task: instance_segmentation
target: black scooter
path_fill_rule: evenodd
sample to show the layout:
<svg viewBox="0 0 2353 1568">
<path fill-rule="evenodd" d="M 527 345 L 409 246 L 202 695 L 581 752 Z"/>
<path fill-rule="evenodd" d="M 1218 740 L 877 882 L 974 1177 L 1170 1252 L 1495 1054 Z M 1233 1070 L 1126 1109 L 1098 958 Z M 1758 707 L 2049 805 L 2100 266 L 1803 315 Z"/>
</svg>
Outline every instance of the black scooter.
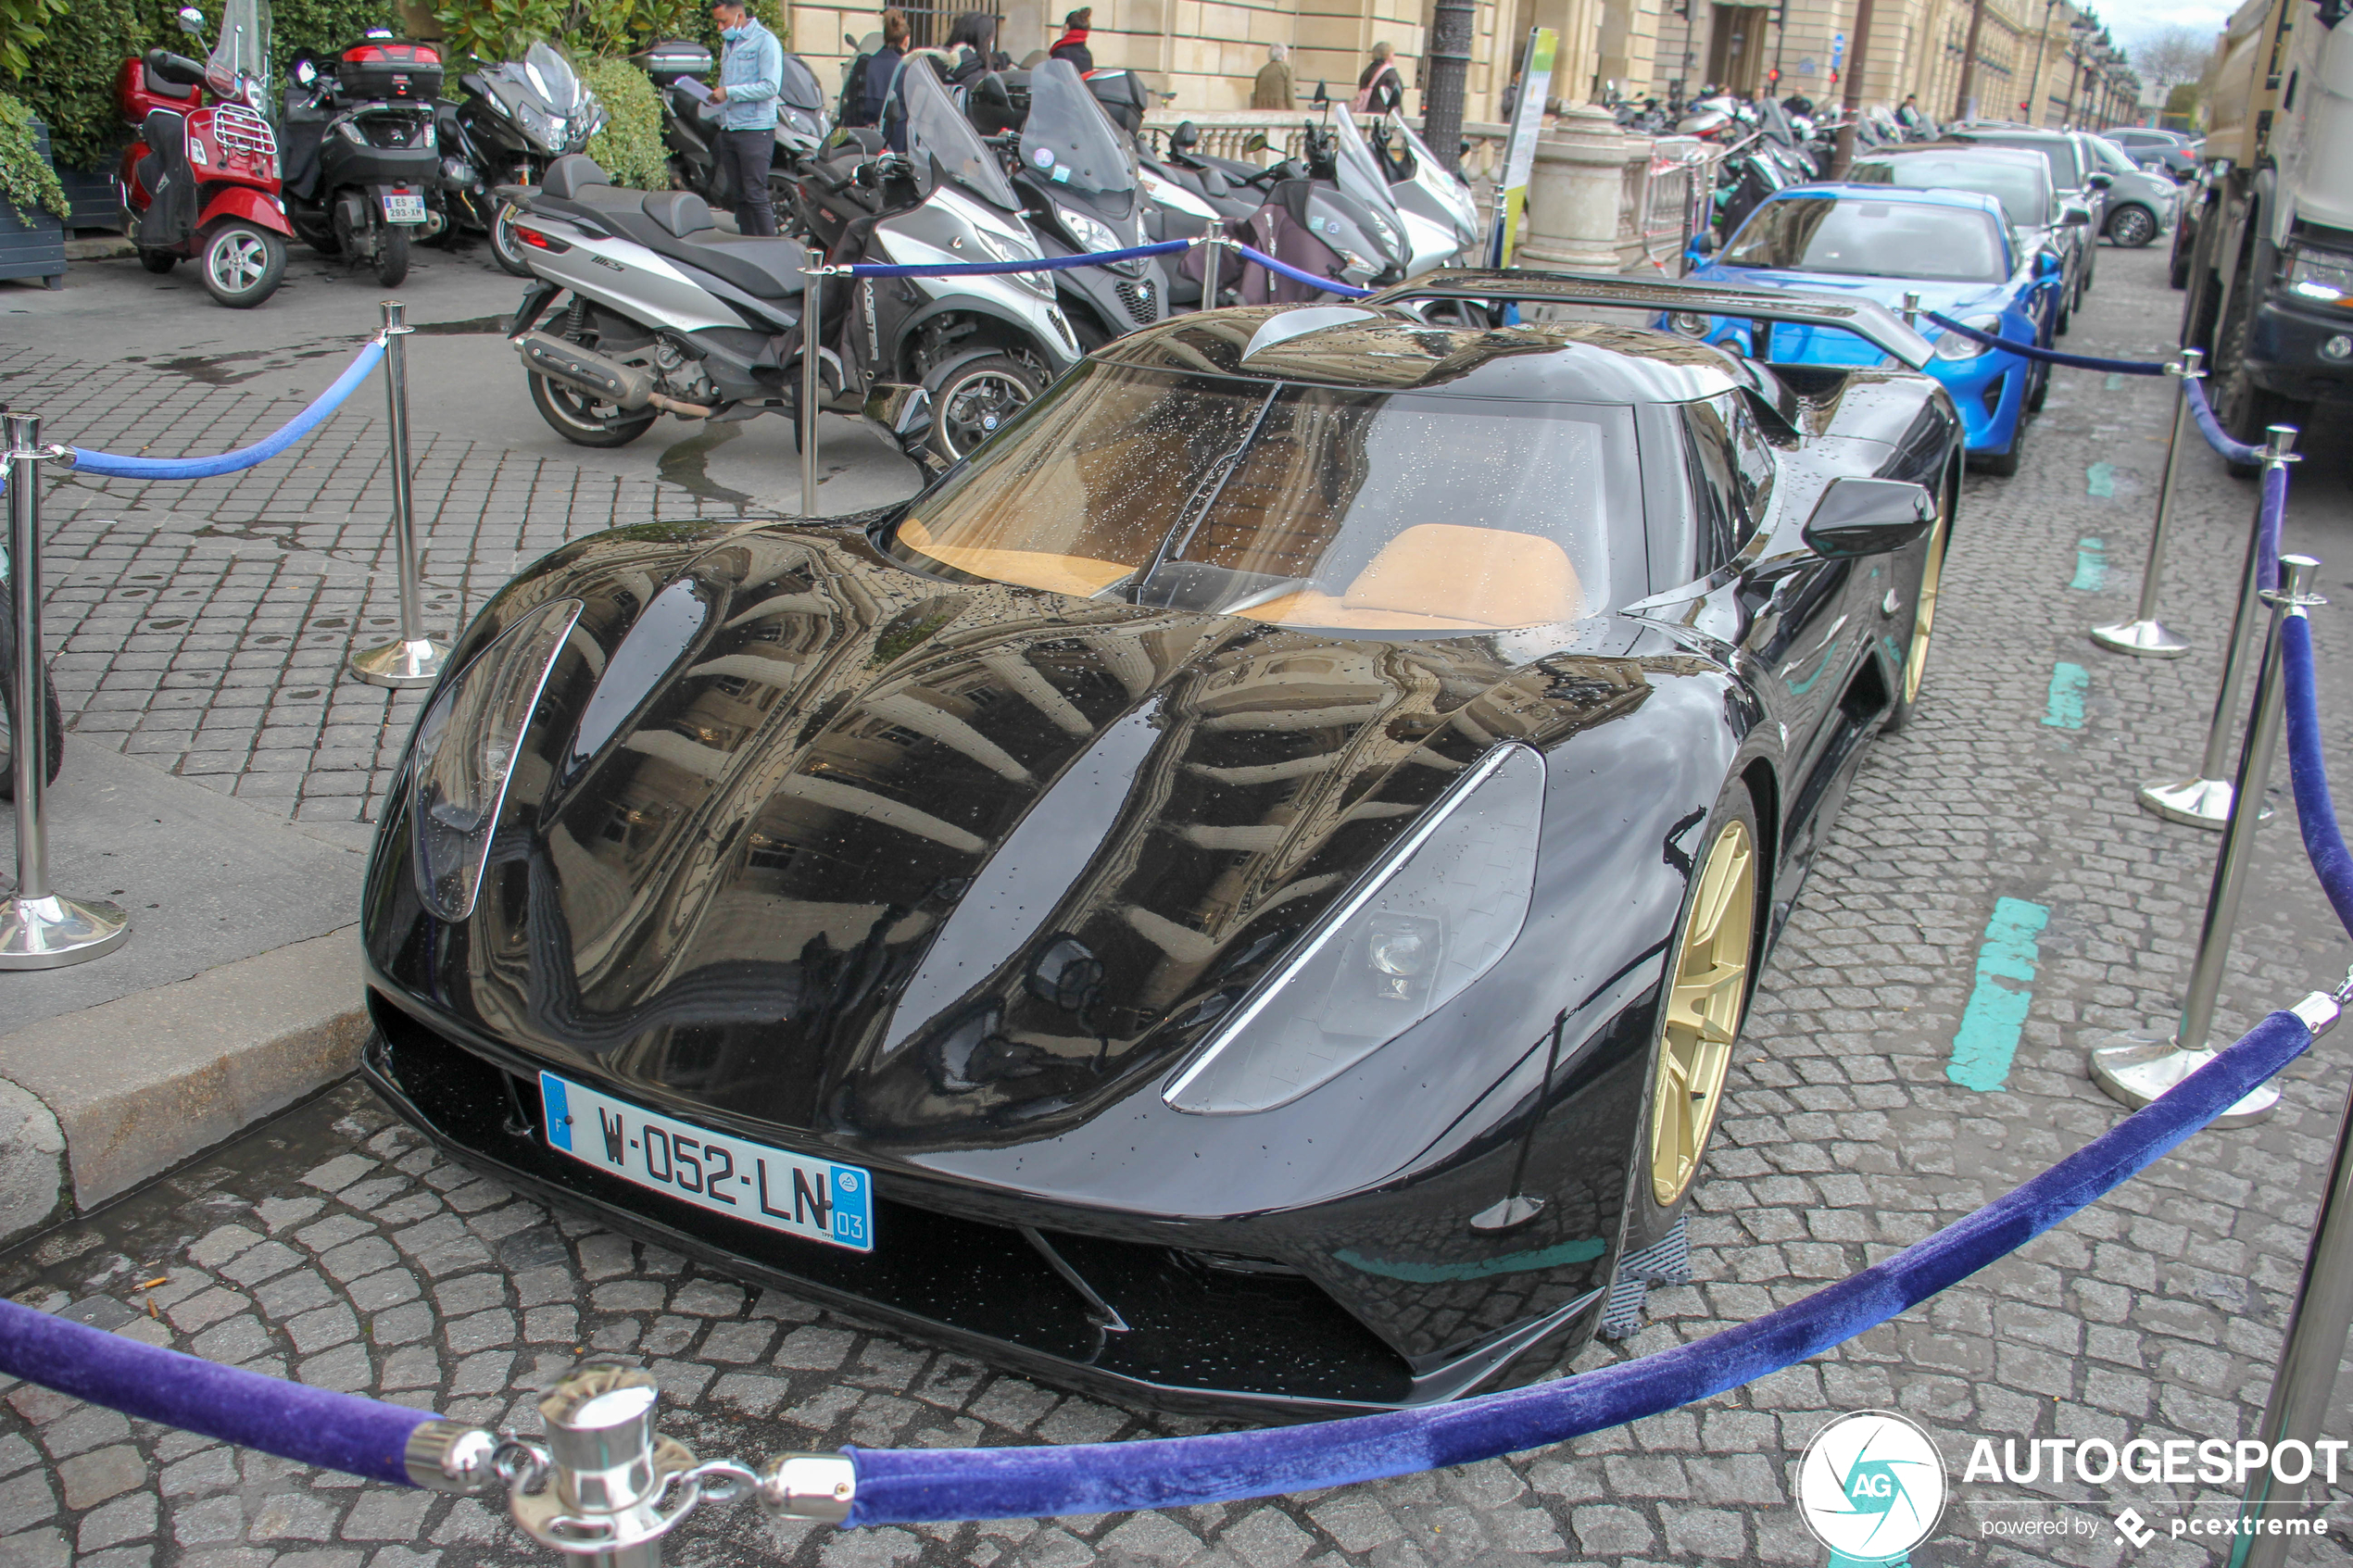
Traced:
<svg viewBox="0 0 2353 1568">
<path fill-rule="evenodd" d="M 407 276 L 411 234 L 434 232 L 446 219 L 436 211 L 438 159 L 434 106 L 444 78 L 438 55 L 430 45 L 391 41 L 389 33 L 373 29 L 363 42 L 345 51 L 333 78 L 324 76 L 308 56 L 296 60 L 285 100 L 283 194 L 293 231 L 316 250 L 355 265 L 370 261 L 381 285 L 395 286 Z"/>
<path fill-rule="evenodd" d="M 534 43 L 522 61 L 503 62 L 460 75 L 459 85 L 470 95 L 461 103 L 441 100 L 434 105 L 442 191 L 451 233 L 465 231 L 486 234 L 498 265 L 517 277 L 532 275 L 512 228 L 520 207 L 498 193 L 502 185 L 535 185 L 554 157 L 583 151 L 610 116 L 561 56 L 545 43 Z"/>
</svg>

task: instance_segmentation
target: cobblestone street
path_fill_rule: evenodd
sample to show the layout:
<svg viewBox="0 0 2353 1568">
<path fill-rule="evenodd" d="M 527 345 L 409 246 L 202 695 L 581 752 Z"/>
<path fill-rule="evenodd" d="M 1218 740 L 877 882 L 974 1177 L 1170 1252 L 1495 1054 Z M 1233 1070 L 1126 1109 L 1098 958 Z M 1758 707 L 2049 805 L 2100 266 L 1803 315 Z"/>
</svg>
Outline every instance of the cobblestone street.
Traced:
<svg viewBox="0 0 2353 1568">
<path fill-rule="evenodd" d="M 2163 618 L 2197 646 L 2181 661 L 2115 659 L 2082 633 L 2130 615 L 2171 413 L 2171 383 L 2059 370 L 2019 477 L 1967 481 L 1919 717 L 1869 753 L 1760 985 L 1691 1223 L 1695 1285 L 1652 1289 L 1642 1332 L 1581 1352 L 1573 1371 L 1672 1347 L 1793 1300 L 1959 1217 L 2114 1124 L 2122 1112 L 2085 1078 L 2082 1053 L 2105 1032 L 2171 1021 L 2218 840 L 2139 812 L 2133 787 L 2197 759 L 2254 494 L 2200 446 L 2190 453 Z M 1813 1361 L 1688 1409 L 1513 1459 L 1281 1500 L 1145 1514 L 871 1530 L 768 1529 L 751 1508 L 705 1508 L 670 1542 L 669 1561 L 692 1565 L 1335 1568 L 1711 1562 L 1819 1567 L 1828 1558 L 1787 1504 L 1797 1457 L 1830 1416 L 1868 1407 L 1905 1411 L 1935 1433 L 1957 1486 L 1943 1528 L 1911 1563 L 2196 1566 L 2210 1549 L 2162 1535 L 2136 1551 L 2109 1524 L 2127 1501 L 2155 1524 L 2234 1509 L 2236 1487 L 1960 1484 L 1974 1439 L 2239 1437 L 2259 1416 L 2353 1060 L 2350 1025 L 2288 1071 L 2280 1114 L 2256 1128 L 2205 1133 L 2080 1217 L 1916 1311 Z M 349 1082 L 202 1160 L 0 1261 L 0 1290 L 22 1302 L 211 1359 L 535 1433 L 537 1391 L 587 1350 L 639 1359 L 665 1388 L 664 1429 L 706 1459 L 810 1449 L 1087 1442 L 1210 1429 L 1047 1388 L 551 1212 L 441 1157 Z M 390 635 L 393 590 L 377 413 L 366 392 L 288 461 L 185 486 L 66 479 L 52 491 L 51 637 L 73 734 L 350 842 L 363 841 L 416 705 L 339 676 L 350 645 Z M 159 1428 L 19 1383 L 0 1396 L 0 1567 L 455 1568 L 553 1561 L 509 1529 L 498 1503 L 376 1487 Z M 421 437 L 416 488 L 438 620 L 477 606 L 518 566 L 561 541 L 618 523 L 742 509 L 665 478 L 628 479 L 445 433 Z M 296 405 L 154 369 L 0 345 L 0 396 L 44 410 L 50 438 L 135 451 L 134 425 L 194 452 L 235 447 L 283 422 Z M 2260 836 L 2217 1035 L 2338 983 L 2353 955 L 2303 863 L 2282 761 L 2272 779 L 2279 817 Z M 2320 557 L 2335 608 L 2314 611 L 2325 721 L 2343 797 L 2353 751 L 2353 462 L 2339 424 L 2295 475 L 2286 544 Z M 2023 1040 L 2005 1088 L 1976 1093 L 1945 1075 L 1997 899 L 2046 908 Z M 2179 309 L 2162 245 L 2100 254 L 2097 282 L 2063 348 L 2145 359 L 2169 351 Z M 2290 1549 L 2307 1568 L 2353 1563 L 2353 1472 L 2339 1470 L 2329 1536 Z M 2065 1513 L 2086 1532 L 2006 1545 L 1996 1524 Z M 2340 1378 L 2333 1432 L 2353 1432 L 2353 1386 Z M 2053 696 L 2081 677 L 2080 721 Z"/>
</svg>

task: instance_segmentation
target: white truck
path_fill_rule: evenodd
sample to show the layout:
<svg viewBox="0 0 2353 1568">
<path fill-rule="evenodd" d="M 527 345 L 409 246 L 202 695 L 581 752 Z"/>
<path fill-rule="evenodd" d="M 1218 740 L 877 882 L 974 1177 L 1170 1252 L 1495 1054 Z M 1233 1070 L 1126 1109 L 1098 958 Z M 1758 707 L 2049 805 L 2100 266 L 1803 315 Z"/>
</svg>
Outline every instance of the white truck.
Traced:
<svg viewBox="0 0 2353 1568">
<path fill-rule="evenodd" d="M 2348 0 L 2246 0 L 2222 34 L 2204 84 L 2208 120 L 2198 183 L 2175 234 L 2172 282 L 2188 291 L 2181 342 L 2207 351 L 2216 410 L 2235 438 L 2258 445 L 2270 423 L 2309 424 L 2316 404 L 2353 399 L 2353 27 L 2343 27 Z"/>
</svg>

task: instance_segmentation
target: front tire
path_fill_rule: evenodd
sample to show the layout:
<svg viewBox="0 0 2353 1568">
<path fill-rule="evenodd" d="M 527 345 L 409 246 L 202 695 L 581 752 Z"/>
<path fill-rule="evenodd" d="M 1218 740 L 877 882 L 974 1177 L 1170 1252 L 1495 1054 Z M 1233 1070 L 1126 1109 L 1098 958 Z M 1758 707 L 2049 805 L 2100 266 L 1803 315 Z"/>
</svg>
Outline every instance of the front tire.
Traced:
<svg viewBox="0 0 2353 1568">
<path fill-rule="evenodd" d="M 493 220 L 490 232 L 491 249 L 501 269 L 515 276 L 528 278 L 534 274 L 523 254 L 524 246 L 514 232 L 515 221 L 521 214 L 520 207 L 510 202 L 501 202 Z"/>
<path fill-rule="evenodd" d="M 1674 956 L 1651 1054 L 1652 1069 L 1638 1165 L 1630 1184 L 1623 1255 L 1655 1245 L 1670 1232 L 1694 1188 L 1720 1112 L 1726 1080 L 1754 987 L 1763 925 L 1763 845 L 1755 806 L 1745 782 L 1735 778 L 1718 799 L 1697 841 L 1691 885 L 1669 952 Z"/>
<path fill-rule="evenodd" d="M 2311 405 L 2308 402 L 2281 395 L 2255 384 L 2246 367 L 2246 348 L 2253 306 L 2253 292 L 2242 286 L 2228 307 L 2216 347 L 2214 409 L 2220 422 L 2233 439 L 2253 445 L 2262 445 L 2270 424 L 2307 425 Z M 2259 476 L 2261 465 L 2226 459 L 2227 470 L 2233 478 L 2250 479 Z"/>
<path fill-rule="evenodd" d="M 410 266 L 410 241 L 408 226 L 387 223 L 382 226 L 374 259 L 374 272 L 382 287 L 396 287 L 405 280 Z"/>
<path fill-rule="evenodd" d="M 1915 716 L 1931 650 L 1932 627 L 1941 584 L 1941 575 L 1949 548 L 1953 521 L 1957 507 L 1958 482 L 1956 474 L 1945 481 L 1938 517 L 1931 532 L 1919 580 L 1913 596 L 1913 630 L 1906 645 L 1904 662 L 1897 677 L 1897 688 L 1881 729 L 1896 733 L 1908 725 Z"/>
<path fill-rule="evenodd" d="M 660 416 L 659 410 L 624 411 L 612 405 L 595 403 L 587 395 L 538 374 L 529 375 L 531 399 L 547 422 L 568 442 L 587 447 L 617 448 L 634 442 L 654 424 Z"/>
<path fill-rule="evenodd" d="M 2134 205 L 2120 208 L 2111 218 L 2107 226 L 2107 237 L 2114 244 L 2123 248 L 2142 248 L 2147 246 L 2156 237 L 2158 227 L 2155 217 L 2144 208 Z"/>
<path fill-rule="evenodd" d="M 1976 465 L 1981 470 L 1997 477 L 2013 477 L 2020 471 L 2028 426 L 2026 414 L 2021 410 L 2015 422 L 2012 441 L 2007 452 L 1982 455 L 1976 460 Z"/>
<path fill-rule="evenodd" d="M 233 220 L 215 225 L 203 238 L 198 254 L 200 271 L 207 290 L 219 304 L 233 308 L 250 308 L 265 302 L 281 284 L 288 257 L 282 236 L 245 221 Z"/>
<path fill-rule="evenodd" d="M 943 383 L 933 400 L 933 449 L 951 463 L 962 459 L 1036 397 L 1042 389 L 1034 372 L 1010 355 L 992 355 L 958 368 Z"/>
</svg>

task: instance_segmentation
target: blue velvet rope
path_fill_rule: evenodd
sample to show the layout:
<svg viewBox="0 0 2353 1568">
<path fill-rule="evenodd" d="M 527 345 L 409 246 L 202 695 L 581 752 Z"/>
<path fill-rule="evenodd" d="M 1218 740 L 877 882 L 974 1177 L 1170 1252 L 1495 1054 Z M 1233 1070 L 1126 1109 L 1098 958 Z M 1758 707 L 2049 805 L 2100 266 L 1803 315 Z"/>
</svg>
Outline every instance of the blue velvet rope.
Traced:
<svg viewBox="0 0 2353 1568">
<path fill-rule="evenodd" d="M 1026 260 L 929 264 L 854 263 L 844 269 L 849 276 L 867 278 L 943 277 L 993 275 L 1059 270 L 1164 255 L 1190 248 L 1194 241 L 1180 239 L 1113 251 Z"/>
<path fill-rule="evenodd" d="M 1924 311 L 1919 314 L 1939 326 L 1968 340 L 2012 352 L 2024 358 L 2067 367 L 2116 373 L 2152 376 L 2166 374 L 2167 363 L 2123 360 L 2072 355 L 1982 332 L 1933 311 Z"/>
<path fill-rule="evenodd" d="M 2309 620 L 2303 615 L 2287 616 L 2283 630 L 2283 661 L 2286 726 L 2292 782 L 2302 839 L 2313 869 L 2332 907 L 2349 933 L 2353 933 L 2353 852 L 2349 852 L 2336 820 L 2325 764 L 2317 701 L 2317 687 Z"/>
<path fill-rule="evenodd" d="M 1345 298 L 1363 298 L 1378 291 L 1348 284 L 1334 279 L 1316 276 L 1245 245 L 1235 244 L 1230 246 L 1243 257 L 1280 275 Z"/>
<path fill-rule="evenodd" d="M 2250 464 L 2261 461 L 2264 449 L 2238 442 L 2222 428 L 2208 401 L 2201 381 L 2192 380 L 2188 387 L 2187 394 L 2193 416 L 2208 444 L 2218 452 L 2233 461 Z"/>
<path fill-rule="evenodd" d="M 145 1420 L 171 1425 L 294 1461 L 400 1486 L 413 1486 L 402 1461 L 410 1433 L 434 1413 L 298 1384 L 166 1349 L 0 1299 L 0 1372 Z"/>
<path fill-rule="evenodd" d="M 1092 1513 L 1227 1501 L 1348 1484 L 1477 1461 L 1621 1424 L 1718 1394 L 1807 1359 L 1910 1309 L 2065 1220 L 2173 1148 L 2307 1049 L 2312 1035 L 2294 1013 L 2275 1012 L 2176 1087 L 2042 1174 L 1879 1264 L 1763 1317 L 1661 1353 L 1543 1384 L 1452 1404 L 1297 1426 L 1128 1443 L 941 1450 L 849 1450 L 858 1474 L 853 1525 Z"/>
<path fill-rule="evenodd" d="M 326 419 L 354 392 L 384 357 L 382 342 L 371 342 L 331 386 L 285 426 L 258 444 L 232 452 L 199 458 L 160 458 L 118 455 L 73 447 L 75 470 L 108 477 L 155 481 L 210 478 L 247 469 L 280 454 Z"/>
</svg>

